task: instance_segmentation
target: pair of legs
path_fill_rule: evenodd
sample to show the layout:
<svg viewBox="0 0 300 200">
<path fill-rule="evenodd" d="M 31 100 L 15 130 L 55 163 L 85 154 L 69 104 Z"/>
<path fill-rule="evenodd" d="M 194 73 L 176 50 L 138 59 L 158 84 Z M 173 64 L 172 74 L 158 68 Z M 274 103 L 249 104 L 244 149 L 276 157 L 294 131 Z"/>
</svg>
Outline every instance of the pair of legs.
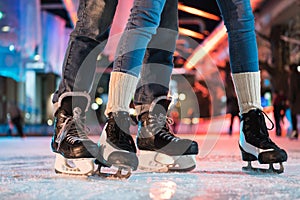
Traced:
<svg viewBox="0 0 300 200">
<path fill-rule="evenodd" d="M 125 32 L 120 42 L 110 83 L 109 101 L 107 106 L 106 113 L 109 117 L 109 121 L 104 131 L 104 138 L 100 143 L 106 144 L 109 135 L 115 142 L 111 144 L 112 154 L 103 153 L 104 145 L 99 156 L 94 144 L 86 138 L 82 138 L 75 126 L 83 115 L 81 111 L 87 109 L 89 100 L 89 96 L 81 91 L 88 91 L 92 82 L 90 78 L 94 74 L 96 55 L 90 52 L 95 48 L 101 50 L 104 45 L 97 46 L 107 35 L 107 29 L 111 23 L 111 19 L 102 17 L 112 16 L 115 9 L 114 1 L 81 1 L 79 12 L 79 21 L 71 37 L 69 48 L 65 59 L 63 79 L 52 101 L 57 105 L 56 114 L 57 118 L 56 131 L 52 143 L 53 151 L 67 158 L 88 158 L 97 157 L 101 164 L 109 166 L 113 162 L 122 157 L 129 158 L 121 164 L 126 164 L 135 169 L 138 161 L 134 155 L 136 151 L 131 138 L 128 134 L 128 115 L 127 111 L 130 99 L 136 89 L 135 98 L 140 123 L 138 138 L 138 147 L 143 150 L 156 151 L 173 156 L 169 150 L 179 149 L 179 153 L 184 148 L 183 155 L 194 155 L 198 152 L 197 143 L 189 140 L 179 140 L 170 132 L 166 123 L 166 113 L 169 102 L 165 97 L 167 93 L 169 79 L 173 65 L 170 60 L 176 42 L 172 43 L 173 33 L 177 28 L 163 27 L 163 9 L 167 8 L 168 1 L 170 6 L 174 5 L 174 1 L 154 0 L 136 0 Z M 242 151 L 243 160 L 251 161 L 257 159 L 262 163 L 284 162 L 287 158 L 286 153 L 273 143 L 266 144 L 261 141 L 269 141 L 268 134 L 260 104 L 260 76 L 258 70 L 257 51 L 254 28 L 254 20 L 249 0 L 219 0 L 218 3 L 228 31 L 232 72 L 242 117 L 241 128 L 240 146 Z M 169 29 L 172 34 L 159 34 L 159 26 Z M 97 9 L 102 12 L 85 12 L 87 9 Z M 157 142 L 157 135 L 165 140 Z M 115 149 L 122 149 L 117 154 L 113 153 Z M 137 82 L 139 73 L 141 77 L 138 87 Z M 145 58 L 144 67 L 141 62 Z M 116 134 L 110 134 L 116 130 L 118 130 Z M 171 14 L 165 11 L 167 17 Z M 157 44 L 164 46 L 157 48 Z M 270 161 L 269 157 L 276 158 Z M 176 141 L 181 141 L 179 146 Z M 159 48 L 164 50 L 157 52 Z M 79 128 L 85 128 L 80 124 Z M 69 154 L 70 148 L 73 152 Z M 126 83 L 121 85 L 116 83 Z M 62 147 L 67 146 L 66 150 Z"/>
<path fill-rule="evenodd" d="M 254 18 L 249 0 L 216 0 L 221 11 L 228 33 L 230 56 L 231 69 L 238 100 L 241 117 L 240 146 L 242 153 L 243 160 L 251 162 L 257 159 L 260 163 L 269 164 L 287 161 L 287 154 L 270 140 L 264 117 L 265 113 L 262 110 L 260 96 L 260 74 L 258 66 L 258 56 L 254 23 Z M 140 138 L 156 136 L 159 130 L 150 131 L 146 128 L 152 125 L 150 121 L 156 121 L 152 117 L 151 108 L 157 108 L 149 103 L 154 100 L 154 103 L 164 107 L 165 116 L 168 108 L 161 102 L 155 100 L 158 96 L 166 96 L 166 93 L 158 94 L 162 91 L 160 82 L 165 78 L 169 84 L 170 71 L 166 71 L 164 75 L 160 70 L 166 69 L 167 65 L 174 66 L 170 62 L 164 63 L 160 62 L 156 70 L 151 71 L 146 77 L 143 70 L 152 70 L 151 66 L 143 65 L 141 71 L 142 61 L 145 55 L 147 60 L 146 50 L 151 42 L 151 38 L 155 35 L 159 25 L 157 19 L 159 19 L 160 9 L 149 11 L 146 5 L 154 7 L 160 8 L 165 1 L 142 1 L 136 0 L 133 12 L 136 11 L 137 15 L 131 15 L 125 32 L 122 37 L 118 47 L 114 69 L 110 83 L 109 101 L 106 113 L 116 113 L 122 111 L 127 112 L 130 99 L 133 95 L 135 88 L 137 88 L 135 95 L 135 102 L 137 106 L 138 117 L 141 122 L 139 129 L 137 144 L 140 149 L 150 150 L 142 145 L 148 141 Z M 137 85 L 137 77 L 141 73 L 140 83 L 143 85 Z M 164 44 L 164 40 L 158 37 L 160 44 Z M 149 88 L 151 88 L 151 93 L 146 93 Z M 160 112 L 154 113 L 155 116 L 160 115 Z M 115 115 L 111 119 L 119 117 Z M 283 168 L 278 171 L 283 172 Z M 144 6 L 141 2 L 145 2 Z"/>
<path fill-rule="evenodd" d="M 136 149 L 131 137 L 127 129 L 128 121 L 127 115 L 120 120 L 116 120 L 121 128 L 123 123 L 127 128 L 125 132 L 120 130 L 109 138 L 114 140 L 113 147 L 123 150 L 119 153 L 114 153 L 107 157 L 103 150 L 88 138 L 85 123 L 85 112 L 89 109 L 90 97 L 88 93 L 92 84 L 94 75 L 97 55 L 104 49 L 117 4 L 117 0 L 81 0 L 78 10 L 78 21 L 74 30 L 70 35 L 70 39 L 63 66 L 63 73 L 59 88 L 55 93 L 53 98 L 55 121 L 55 132 L 51 143 L 52 149 L 57 154 L 55 165 L 56 172 L 62 173 L 81 174 L 88 174 L 93 173 L 93 165 L 85 162 L 91 162 L 96 158 L 99 164 L 110 167 L 116 160 L 119 164 L 128 165 L 133 169 L 137 168 L 138 161 L 135 155 Z M 142 35 L 150 30 L 152 37 L 147 36 L 143 38 L 149 43 L 147 51 L 144 61 L 145 66 L 153 65 L 153 67 L 144 67 L 141 76 L 150 79 L 143 78 L 135 98 L 135 103 L 141 105 L 141 111 L 145 102 L 149 103 L 146 109 L 148 109 L 152 100 L 159 96 L 166 96 L 168 92 L 168 85 L 172 68 L 172 57 L 175 47 L 178 26 L 177 17 L 177 2 L 167 0 L 146 1 L 136 0 L 130 18 L 132 24 L 139 24 L 141 28 L 145 26 L 150 27 L 143 30 L 137 30 L 133 28 L 133 34 L 138 35 Z M 135 53 L 141 55 L 145 53 L 145 42 L 139 41 L 143 48 L 139 48 Z M 158 69 L 165 71 L 159 76 L 154 76 L 153 70 L 157 72 L 157 67 L 163 64 L 163 69 Z M 134 79 L 125 77 L 125 82 L 136 82 L 137 80 L 134 70 L 128 70 L 132 72 Z M 115 80 L 119 83 L 119 79 L 113 78 L 122 73 L 115 69 L 111 76 L 111 81 Z M 118 105 L 125 104 L 126 110 L 130 102 L 123 99 L 119 99 Z M 75 167 L 71 167 L 68 163 L 67 160 L 73 160 Z M 152 27 L 153 23 L 158 26 L 164 31 Z M 148 24 L 142 21 L 150 17 L 150 20 Z M 115 111 L 106 112 L 108 117 L 111 112 L 115 117 Z M 159 37 L 163 37 L 163 43 L 160 43 Z M 116 60 L 116 66 L 120 64 L 120 60 Z M 134 67 L 142 67 L 133 62 Z M 109 130 L 113 122 L 104 130 Z M 134 41 L 126 40 L 129 45 Z M 142 64 L 142 58 L 136 62 Z M 132 88 L 133 92 L 130 90 L 132 95 L 136 88 Z M 107 110 L 111 107 L 109 101 Z M 124 116 L 119 111 L 118 116 Z M 131 30 L 131 25 L 126 27 Z M 166 31 L 169 34 L 161 34 Z M 111 84 L 112 86 L 117 87 L 117 85 Z"/>
<path fill-rule="evenodd" d="M 189 171 L 195 167 L 195 161 L 193 157 L 198 153 L 197 142 L 176 137 L 171 130 L 167 121 L 167 114 L 170 101 L 167 97 L 170 79 L 173 67 L 173 57 L 178 31 L 177 1 L 171 0 L 135 0 L 128 23 L 119 43 L 116 54 L 113 71 L 110 78 L 108 103 L 105 113 L 109 119 L 102 133 L 100 141 L 100 149 L 105 160 L 110 163 L 116 163 L 116 158 L 119 154 L 121 158 L 117 162 L 132 167 L 132 157 L 136 152 L 135 148 L 129 148 L 130 140 L 120 142 L 114 139 L 115 135 L 124 138 L 129 135 L 129 104 L 133 96 L 139 124 L 137 140 L 137 146 L 140 150 L 139 159 L 139 167 L 151 171 L 167 171 L 172 170 Z"/>
</svg>

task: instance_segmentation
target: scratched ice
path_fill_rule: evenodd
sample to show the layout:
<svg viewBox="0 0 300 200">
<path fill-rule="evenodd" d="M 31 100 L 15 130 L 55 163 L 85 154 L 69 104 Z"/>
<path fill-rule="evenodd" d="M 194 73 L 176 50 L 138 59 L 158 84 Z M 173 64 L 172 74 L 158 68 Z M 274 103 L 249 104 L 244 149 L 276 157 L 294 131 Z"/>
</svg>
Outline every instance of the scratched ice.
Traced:
<svg viewBox="0 0 300 200">
<path fill-rule="evenodd" d="M 0 199 L 113 199 L 132 200 L 135 199 L 184 199 L 300 199 L 300 141 L 291 141 L 285 137 L 279 138 L 272 137 L 281 147 L 287 150 L 289 157 L 288 161 L 285 165 L 285 173 L 278 175 L 249 175 L 241 171 L 241 167 L 246 164 L 241 161 L 240 153 L 237 144 L 238 138 L 237 134 L 231 137 L 225 135 L 215 138 L 214 136 L 208 137 L 202 135 L 195 138 L 199 143 L 201 151 L 197 158 L 197 168 L 191 172 L 187 173 L 148 173 L 140 171 L 136 171 L 128 180 L 112 180 L 102 179 L 98 177 L 84 177 L 61 175 L 55 174 L 53 168 L 54 160 L 54 156 L 50 149 L 50 137 L 28 137 L 24 139 L 4 137 L 0 138 Z M 212 150 L 205 146 L 204 141 L 208 144 L 216 144 Z"/>
</svg>

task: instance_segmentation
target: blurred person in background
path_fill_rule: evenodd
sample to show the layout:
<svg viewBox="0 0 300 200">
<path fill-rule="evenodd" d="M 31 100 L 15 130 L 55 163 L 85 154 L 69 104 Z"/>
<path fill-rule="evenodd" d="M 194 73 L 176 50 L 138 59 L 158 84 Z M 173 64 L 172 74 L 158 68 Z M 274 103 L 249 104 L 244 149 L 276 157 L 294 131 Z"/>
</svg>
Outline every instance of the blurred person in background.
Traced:
<svg viewBox="0 0 300 200">
<path fill-rule="evenodd" d="M 10 119 L 9 124 L 9 130 L 10 134 L 12 132 L 12 128 L 10 123 L 11 123 L 15 126 L 17 130 L 18 136 L 23 137 L 24 137 L 23 128 L 23 124 L 22 126 L 23 120 L 22 113 L 18 106 L 17 107 L 16 103 L 9 102 L 8 107 L 8 119 Z"/>
<path fill-rule="evenodd" d="M 300 113 L 300 78 L 299 65 L 295 64 L 291 64 L 293 65 L 290 65 L 289 87 L 289 96 L 288 101 L 289 99 L 289 105 L 291 110 L 292 122 L 292 133 L 290 137 L 292 139 L 298 139 L 298 131 L 297 126 L 298 124 L 297 119 L 297 115 L 299 115 Z"/>
<path fill-rule="evenodd" d="M 281 136 L 281 131 L 282 133 L 281 126 L 281 121 L 283 124 L 283 118 L 284 118 L 287 107 L 287 98 L 283 90 L 278 91 L 280 92 L 276 91 L 274 92 L 273 105 L 273 109 L 274 117 L 275 121 L 276 133 L 277 136 Z"/>
</svg>

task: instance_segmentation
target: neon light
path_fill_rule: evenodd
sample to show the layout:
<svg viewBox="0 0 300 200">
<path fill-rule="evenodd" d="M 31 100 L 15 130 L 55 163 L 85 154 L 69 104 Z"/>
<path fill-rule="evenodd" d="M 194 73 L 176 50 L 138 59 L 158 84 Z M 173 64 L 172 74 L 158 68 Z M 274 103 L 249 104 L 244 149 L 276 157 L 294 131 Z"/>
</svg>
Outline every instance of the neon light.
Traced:
<svg viewBox="0 0 300 200">
<path fill-rule="evenodd" d="M 200 39 L 204 39 L 204 35 L 202 34 L 188 29 L 182 28 L 179 27 L 179 32 L 180 34 L 196 38 Z"/>
<path fill-rule="evenodd" d="M 186 6 L 180 3 L 178 5 L 178 10 L 179 10 L 192 14 L 203 17 L 217 21 L 221 20 L 219 19 L 221 18 L 217 16 L 209 13 L 192 7 Z"/>
<path fill-rule="evenodd" d="M 223 38 L 227 36 L 225 27 L 222 23 L 217 29 L 219 30 L 213 32 L 204 42 L 203 44 L 198 46 L 194 52 L 188 59 L 185 65 L 183 66 L 187 69 L 192 69 L 195 65 L 196 67 L 197 62 L 203 58 L 206 55 L 214 48 L 215 48 L 219 41 L 223 39 Z"/>
</svg>

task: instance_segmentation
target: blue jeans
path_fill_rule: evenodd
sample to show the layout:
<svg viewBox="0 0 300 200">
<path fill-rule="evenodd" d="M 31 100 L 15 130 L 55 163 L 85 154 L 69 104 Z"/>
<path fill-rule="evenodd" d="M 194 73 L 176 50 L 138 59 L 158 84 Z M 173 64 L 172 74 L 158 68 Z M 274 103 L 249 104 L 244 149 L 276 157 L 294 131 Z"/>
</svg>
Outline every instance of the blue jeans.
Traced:
<svg viewBox="0 0 300 200">
<path fill-rule="evenodd" d="M 161 24 L 171 22 L 177 25 L 177 12 L 169 10 L 175 9 L 175 2 L 169 2 L 165 0 L 135 0 L 134 6 L 125 32 L 122 37 L 119 44 L 114 65 L 114 71 L 122 72 L 137 76 L 140 74 L 141 78 L 138 87 L 136 91 L 134 100 L 135 104 L 148 104 L 155 98 L 162 95 L 166 95 L 168 91 L 168 86 L 173 65 L 172 60 L 172 56 L 175 49 L 175 42 L 177 28 L 166 26 L 169 30 L 174 30 L 173 34 L 168 33 L 163 29 L 159 29 Z M 228 34 L 230 57 L 230 61 L 232 73 L 254 72 L 258 71 L 258 56 L 255 31 L 254 22 L 254 18 L 250 4 L 250 0 L 217 0 Z M 158 55 L 156 60 L 151 59 L 151 56 L 147 58 L 149 51 L 153 53 L 162 53 L 157 49 L 164 50 L 165 56 Z M 149 46 L 154 39 L 158 42 L 151 48 Z M 162 9 L 163 7 L 168 11 L 164 13 Z M 161 45 L 169 43 L 166 48 Z M 143 65 L 142 61 L 145 54 L 146 56 Z M 169 6 L 167 10 L 165 6 Z"/>
<path fill-rule="evenodd" d="M 60 95 L 66 92 L 77 91 L 89 91 L 92 85 L 96 64 L 96 59 L 99 53 L 104 49 L 115 12 L 118 0 L 80 0 L 78 11 L 78 21 L 75 28 L 71 34 L 70 39 L 63 66 L 63 72 L 62 79 L 57 90 L 54 95 L 52 101 L 56 103 Z M 149 34 L 151 35 L 151 41 L 147 41 L 143 47 L 149 46 L 146 51 L 142 50 L 144 52 L 136 51 L 139 55 L 139 63 L 144 59 L 144 66 L 140 75 L 142 81 L 138 82 L 141 87 L 138 87 L 135 97 L 141 104 L 149 102 L 157 96 L 167 95 L 168 91 L 168 87 L 173 66 L 173 54 L 175 50 L 175 43 L 177 38 L 178 30 L 177 0 L 149 1 L 136 0 L 130 18 L 132 23 L 136 22 L 137 17 L 142 16 L 147 17 L 145 13 L 147 12 L 151 13 L 152 3 L 155 5 L 154 10 L 155 14 L 151 20 L 157 21 Z M 149 25 L 139 23 L 139 27 L 142 28 Z M 161 74 L 156 76 L 158 67 Z M 159 38 L 163 38 L 163 44 Z M 121 66 L 123 67 L 129 66 L 128 64 Z M 154 48 L 159 45 L 161 48 Z M 149 79 L 142 78 L 147 76 Z M 144 12 L 143 9 L 149 9 Z M 158 27 L 161 29 L 156 29 Z"/>
<path fill-rule="evenodd" d="M 230 60 L 230 64 L 232 73 L 252 72 L 256 72 L 259 70 L 258 59 L 258 54 L 254 22 L 254 18 L 250 4 L 250 0 L 217 0 L 218 5 L 220 9 L 228 34 L 229 46 Z"/>
<path fill-rule="evenodd" d="M 114 66 L 114 71 L 119 71 L 131 74 L 137 76 L 139 73 L 141 78 L 136 91 L 134 100 L 135 104 L 149 104 L 154 99 L 159 96 L 167 95 L 170 78 L 173 66 L 173 56 L 178 29 L 177 0 L 135 0 L 131 15 L 124 34 L 123 33 L 116 56 L 116 60 Z M 72 91 L 89 91 L 92 84 L 95 71 L 96 61 L 97 56 L 103 49 L 109 34 L 109 30 L 111 25 L 116 8 L 117 0 L 80 0 L 80 5 L 78 11 L 78 21 L 74 30 L 71 35 L 68 49 L 66 53 L 63 68 L 63 77 L 58 89 L 53 98 L 53 103 L 57 102 L 58 98 L 62 93 Z M 217 0 L 220 9 L 229 35 L 230 60 L 232 73 L 249 72 L 258 71 L 258 65 L 257 50 L 254 26 L 254 19 L 250 5 L 250 0 Z M 103 3 L 105 3 L 104 9 L 102 9 Z"/>
<path fill-rule="evenodd" d="M 173 66 L 173 56 L 176 46 L 176 42 L 178 35 L 178 4 L 177 0 L 135 0 L 125 31 L 122 36 L 117 49 L 114 65 L 114 71 L 128 73 L 137 77 L 140 75 L 139 82 L 135 93 L 134 100 L 135 105 L 149 104 L 156 98 L 160 96 L 167 96 L 169 89 L 169 84 Z"/>
</svg>

